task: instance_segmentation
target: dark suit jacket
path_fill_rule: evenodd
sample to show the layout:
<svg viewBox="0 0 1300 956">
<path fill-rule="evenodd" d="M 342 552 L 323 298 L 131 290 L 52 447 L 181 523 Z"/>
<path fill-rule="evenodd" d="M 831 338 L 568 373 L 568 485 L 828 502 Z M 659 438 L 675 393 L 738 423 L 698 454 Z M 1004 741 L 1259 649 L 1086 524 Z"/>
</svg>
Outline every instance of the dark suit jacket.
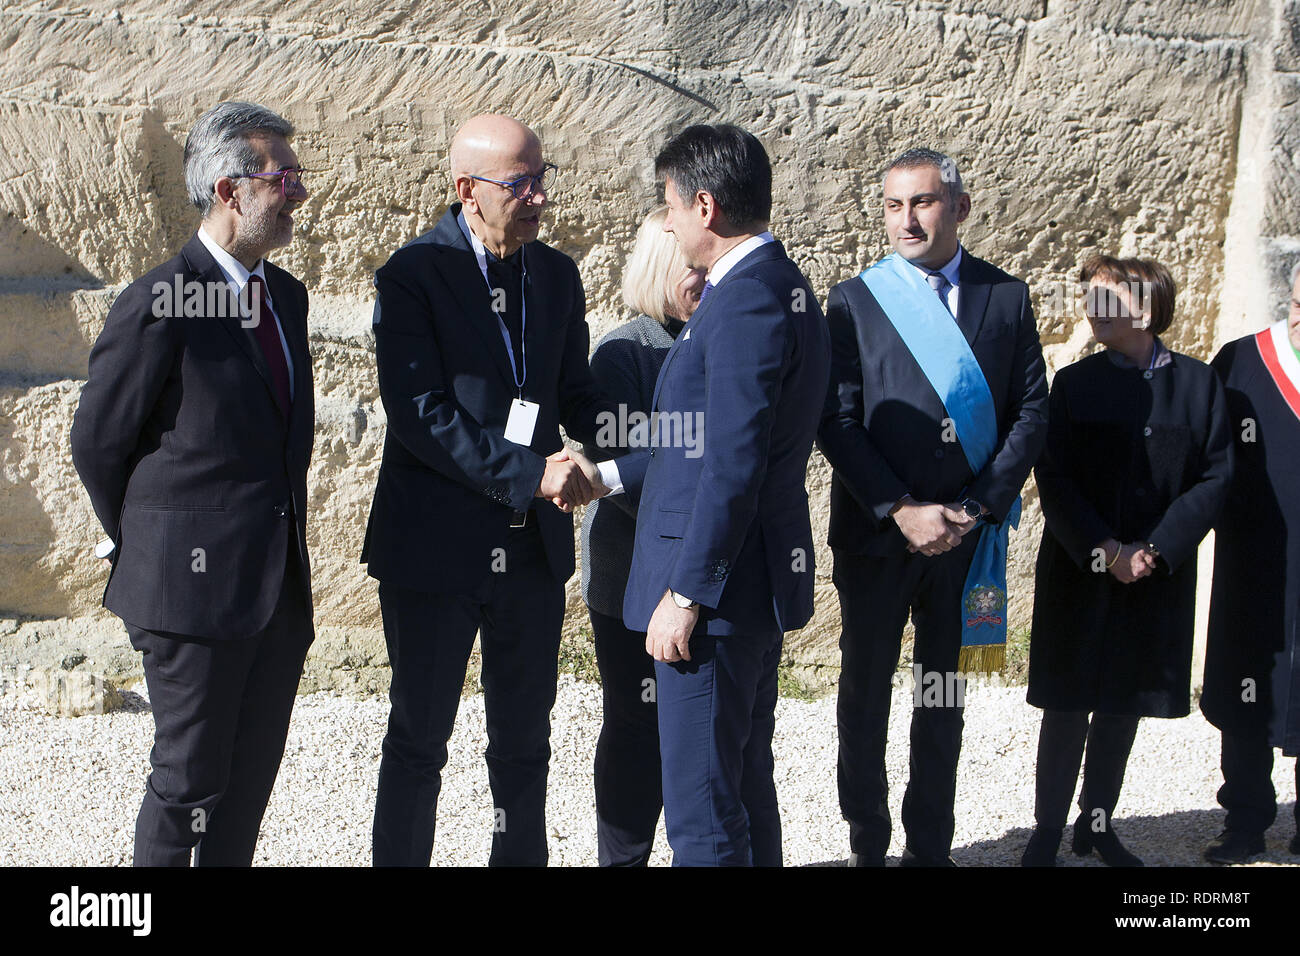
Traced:
<svg viewBox="0 0 1300 956">
<path fill-rule="evenodd" d="M 650 410 L 658 375 L 676 334 L 680 334 L 684 323 L 670 318 L 667 326 L 644 314 L 610 332 L 599 342 L 590 362 L 594 378 L 609 396 L 626 406 L 628 414 L 646 415 Z M 582 555 L 582 595 L 591 610 L 621 620 L 625 590 L 630 573 L 637 516 L 626 493 L 591 502 L 584 510 L 580 539 Z M 595 462 L 627 454 L 629 445 L 616 439 L 607 447 L 585 447 L 584 452 Z"/>
<path fill-rule="evenodd" d="M 572 517 L 534 496 L 545 468 L 545 457 L 561 448 L 560 424 L 579 442 L 595 442 L 600 411 L 614 411 L 593 381 L 588 363 L 589 332 L 585 317 L 585 296 L 575 262 L 538 240 L 524 247 L 527 270 L 525 348 L 527 367 L 524 398 L 541 406 L 529 448 L 503 438 L 512 400 L 517 397 L 512 371 L 486 283 L 457 219 L 461 204 L 453 204 L 433 229 L 399 249 L 375 275 L 377 294 L 373 320 L 380 391 L 388 420 L 381 467 L 361 559 L 373 577 L 427 593 L 459 593 L 475 586 L 491 571 L 494 549 L 505 547 L 512 512 L 534 510 L 552 570 L 562 582 L 574 573 Z"/>
<path fill-rule="evenodd" d="M 630 629 L 643 632 L 667 588 L 675 590 L 702 604 L 701 621 L 708 634 L 758 633 L 801 628 L 811 617 L 813 606 L 813 548 L 804 478 L 829 373 L 829 346 L 823 315 L 805 278 L 776 241 L 749 253 L 718 282 L 673 343 L 659 375 L 653 408 L 670 422 L 703 420 L 702 446 L 674 441 L 618 458 L 620 475 L 638 510 L 632 569 L 624 601 L 624 620 Z"/>
<path fill-rule="evenodd" d="M 265 628 L 278 601 L 289 546 L 299 549 L 308 608 L 311 601 L 306 541 L 307 475 L 314 433 L 313 382 L 307 335 L 308 296 L 304 285 L 282 269 L 265 262 L 266 283 L 292 357 L 295 396 L 287 422 L 280 409 L 266 361 L 252 330 L 241 327 L 240 315 L 157 317 L 157 295 L 170 295 L 177 281 L 225 286 L 225 275 L 196 234 L 175 257 L 131 284 L 116 298 L 89 358 L 89 371 L 71 429 L 72 457 L 104 530 L 117 543 L 103 604 L 126 622 L 143 629 L 218 639 L 248 638 Z"/>
<path fill-rule="evenodd" d="M 992 393 L 1000 432 L 993 456 L 978 475 L 972 473 L 959 442 L 944 442 L 945 408 L 902 339 L 858 275 L 832 288 L 826 313 L 832 342 L 832 372 L 817 444 L 833 468 L 829 545 L 849 553 L 881 556 L 905 552 L 907 541 L 887 512 L 907 492 L 920 501 L 953 502 L 967 494 L 985 505 L 997 521 L 1004 519 L 1038 457 L 1046 437 L 1048 391 L 1040 345 L 1026 284 L 964 250 L 959 265 L 958 325 L 971 346 Z"/>
<path fill-rule="evenodd" d="M 1264 739 L 1290 757 L 1300 753 L 1300 534 L 1295 529 L 1300 528 L 1300 422 L 1276 384 L 1261 355 L 1254 334 L 1226 344 L 1210 364 L 1225 384 L 1229 428 L 1234 444 L 1234 469 L 1225 506 L 1215 526 L 1214 574 L 1209 613 L 1201 709 L 1209 722 L 1231 735 Z M 1253 696 L 1242 693 L 1247 686 L 1255 687 Z"/>
</svg>

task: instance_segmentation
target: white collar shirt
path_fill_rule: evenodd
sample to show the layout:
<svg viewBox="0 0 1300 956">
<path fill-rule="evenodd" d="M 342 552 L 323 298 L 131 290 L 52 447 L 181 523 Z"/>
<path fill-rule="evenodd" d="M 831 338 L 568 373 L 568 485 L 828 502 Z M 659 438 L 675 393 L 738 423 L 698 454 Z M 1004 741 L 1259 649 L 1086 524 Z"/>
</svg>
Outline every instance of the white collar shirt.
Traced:
<svg viewBox="0 0 1300 956">
<path fill-rule="evenodd" d="M 946 292 L 946 303 L 950 312 L 955 318 L 958 314 L 960 292 L 959 287 L 959 267 L 964 252 L 959 244 L 956 254 L 940 270 L 930 270 L 916 263 L 910 263 L 925 275 L 929 275 L 933 271 L 937 271 L 942 274 L 949 283 L 949 287 Z"/>
<path fill-rule="evenodd" d="M 753 251 L 768 243 L 775 241 L 771 233 L 766 231 L 760 234 L 752 236 L 735 246 L 717 260 L 706 275 L 706 281 L 715 287 L 723 280 L 728 272 Z"/>
<path fill-rule="evenodd" d="M 276 322 L 276 327 L 285 357 L 287 367 L 291 401 L 294 396 L 294 366 L 280 320 L 275 311 L 269 286 L 266 282 L 264 270 L 264 261 L 260 259 L 253 270 L 249 270 L 226 250 L 221 247 L 200 225 L 197 236 L 211 254 L 226 278 L 236 296 L 241 296 L 251 276 L 256 275 L 262 280 L 265 302 Z"/>
</svg>

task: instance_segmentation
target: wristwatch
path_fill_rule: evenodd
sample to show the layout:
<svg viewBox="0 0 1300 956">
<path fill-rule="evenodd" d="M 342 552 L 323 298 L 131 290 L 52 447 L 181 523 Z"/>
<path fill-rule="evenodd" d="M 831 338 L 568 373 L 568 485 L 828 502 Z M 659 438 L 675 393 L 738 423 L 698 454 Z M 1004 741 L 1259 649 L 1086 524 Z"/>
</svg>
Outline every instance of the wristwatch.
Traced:
<svg viewBox="0 0 1300 956">
<path fill-rule="evenodd" d="M 984 514 L 984 509 L 981 503 L 969 497 L 960 502 L 968 517 L 975 519 L 979 518 Z"/>
<path fill-rule="evenodd" d="M 698 602 L 691 599 L 675 591 L 669 591 L 675 604 L 680 608 L 685 609 L 689 609 L 697 606 Z"/>
</svg>

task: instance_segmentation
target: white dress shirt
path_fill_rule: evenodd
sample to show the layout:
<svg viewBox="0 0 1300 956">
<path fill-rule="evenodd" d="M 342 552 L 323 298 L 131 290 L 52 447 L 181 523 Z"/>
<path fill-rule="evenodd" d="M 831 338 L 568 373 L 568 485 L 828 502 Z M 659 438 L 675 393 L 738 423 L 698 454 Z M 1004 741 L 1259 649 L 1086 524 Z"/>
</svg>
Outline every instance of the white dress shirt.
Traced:
<svg viewBox="0 0 1300 956">
<path fill-rule="evenodd" d="M 251 272 L 221 246 L 200 226 L 198 232 L 199 239 L 213 256 L 226 278 L 236 296 L 241 296 L 250 276 L 256 275 L 262 280 L 265 302 L 276 322 L 276 327 L 284 353 L 288 372 L 290 399 L 294 398 L 294 366 L 280 320 L 274 309 L 269 286 L 266 282 L 264 270 L 264 263 L 261 259 Z"/>
<path fill-rule="evenodd" d="M 949 310 L 954 317 L 958 316 L 959 292 L 959 267 L 963 252 L 960 244 L 956 253 L 949 262 L 938 270 L 932 270 L 914 262 L 910 263 L 925 275 L 929 275 L 933 271 L 939 271 L 949 283 L 949 287 L 946 293 L 946 300 Z"/>
<path fill-rule="evenodd" d="M 725 277 L 728 272 L 753 251 L 768 243 L 775 241 L 771 233 L 766 231 L 760 234 L 750 237 L 731 249 L 716 261 L 706 275 L 706 281 L 716 287 Z"/>
</svg>

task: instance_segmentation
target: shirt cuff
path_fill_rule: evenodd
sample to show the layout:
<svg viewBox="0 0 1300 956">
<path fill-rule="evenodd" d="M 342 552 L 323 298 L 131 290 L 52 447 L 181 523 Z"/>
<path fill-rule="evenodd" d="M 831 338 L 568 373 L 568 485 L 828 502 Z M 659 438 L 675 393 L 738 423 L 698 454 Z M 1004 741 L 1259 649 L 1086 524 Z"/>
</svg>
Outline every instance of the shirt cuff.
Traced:
<svg viewBox="0 0 1300 956">
<path fill-rule="evenodd" d="M 614 459 L 597 463 L 598 469 L 602 483 L 609 489 L 609 495 L 620 494 L 624 492 L 624 486 Z"/>
</svg>

